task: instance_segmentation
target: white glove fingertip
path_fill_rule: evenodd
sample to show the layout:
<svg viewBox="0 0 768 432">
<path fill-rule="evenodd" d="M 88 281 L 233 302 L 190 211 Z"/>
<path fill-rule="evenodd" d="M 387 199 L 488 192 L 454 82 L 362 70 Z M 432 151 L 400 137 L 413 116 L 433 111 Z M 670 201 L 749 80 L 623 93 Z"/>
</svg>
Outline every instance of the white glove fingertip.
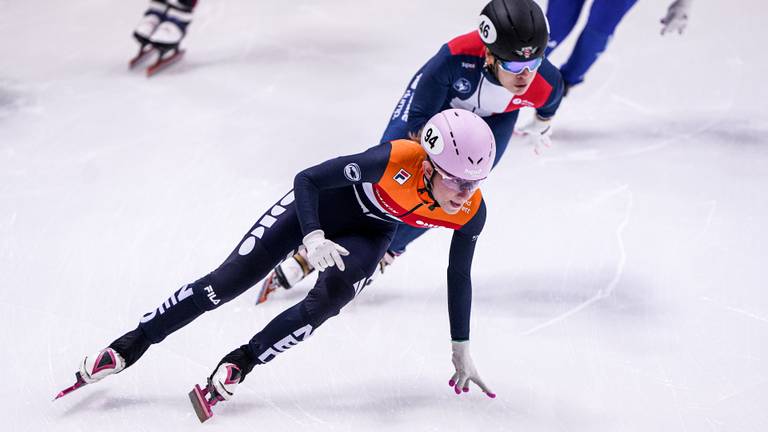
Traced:
<svg viewBox="0 0 768 432">
<path fill-rule="evenodd" d="M 318 265 L 319 266 L 321 271 L 323 271 L 328 268 L 328 264 L 325 256 L 322 256 L 317 259 Z"/>
<path fill-rule="evenodd" d="M 345 270 L 345 266 L 343 261 L 339 253 L 335 252 L 332 255 L 334 263 L 338 267 L 340 271 L 344 271 Z"/>
</svg>

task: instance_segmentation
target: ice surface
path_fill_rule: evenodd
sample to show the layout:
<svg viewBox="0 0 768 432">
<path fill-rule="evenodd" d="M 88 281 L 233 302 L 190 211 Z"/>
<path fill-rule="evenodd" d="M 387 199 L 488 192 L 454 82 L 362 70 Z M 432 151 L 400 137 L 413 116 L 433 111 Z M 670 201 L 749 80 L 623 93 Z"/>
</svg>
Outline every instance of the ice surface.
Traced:
<svg viewBox="0 0 768 432">
<path fill-rule="evenodd" d="M 418 242 L 381 279 L 307 341 L 254 372 L 205 427 L 228 432 L 262 430 L 343 431 L 768 431 L 768 297 L 765 280 L 768 167 L 765 40 L 768 15 L 764 1 L 695 1 L 687 34 L 659 36 L 659 22 L 667 2 L 638 1 L 583 85 L 573 89 L 556 116 L 554 146 L 538 157 L 525 142 L 515 139 L 485 189 L 490 216 L 475 259 L 472 346 L 475 364 L 499 398 L 491 401 L 476 390 L 457 398 L 446 383 L 452 372 L 444 282 L 448 233 L 434 230 Z M 254 220 L 289 188 L 295 171 L 338 154 L 351 153 L 375 144 L 411 74 L 446 40 L 473 28 L 483 1 L 293 1 L 202 0 L 187 41 L 184 61 L 150 80 L 125 68 L 135 49 L 129 33 L 145 6 L 142 2 L 81 0 L 33 2 L 0 0 L 0 306 L 3 431 L 184 430 L 200 427 L 186 396 L 192 385 L 207 376 L 223 354 L 244 342 L 279 311 L 299 300 L 308 285 L 253 308 L 253 291 L 193 323 L 150 350 L 134 368 L 52 403 L 52 397 L 71 382 L 78 361 L 129 329 L 180 285 L 209 272 L 227 255 Z M 573 43 L 570 39 L 552 58 L 559 65 Z"/>
</svg>

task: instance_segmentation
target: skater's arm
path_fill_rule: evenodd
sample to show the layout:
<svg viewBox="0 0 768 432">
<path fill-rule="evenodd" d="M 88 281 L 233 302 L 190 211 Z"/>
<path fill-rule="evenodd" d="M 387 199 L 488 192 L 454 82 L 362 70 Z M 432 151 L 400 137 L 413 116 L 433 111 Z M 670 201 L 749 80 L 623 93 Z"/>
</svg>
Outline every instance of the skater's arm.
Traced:
<svg viewBox="0 0 768 432">
<path fill-rule="evenodd" d="M 496 152 L 494 164 L 494 168 L 498 164 L 508 145 L 514 131 L 517 119 L 519 114 L 519 110 L 511 111 L 483 118 L 484 119 L 493 132 L 496 144 Z"/>
<path fill-rule="evenodd" d="M 429 119 L 443 108 L 451 83 L 453 58 L 447 45 L 444 45 L 421 69 L 414 77 L 400 102 L 403 106 L 398 105 L 396 112 L 399 118 L 394 119 L 383 135 L 385 140 L 411 138 L 418 137 L 419 132 Z M 395 123 L 406 122 L 405 135 L 401 136 L 401 126 L 394 127 Z"/>
<path fill-rule="evenodd" d="M 318 208 L 319 196 L 320 191 L 330 189 L 343 187 L 359 183 L 368 182 L 374 183 L 381 179 L 390 158 L 391 144 L 385 143 L 371 148 L 362 153 L 334 158 L 299 172 L 294 179 L 294 193 L 298 215 L 302 230 L 305 235 L 315 230 L 322 229 L 319 222 Z"/>
<path fill-rule="evenodd" d="M 564 84 L 560 70 L 550 63 L 545 59 L 539 72 L 544 79 L 553 87 L 544 105 L 536 109 L 536 113 L 539 118 L 544 120 L 549 119 L 554 116 L 562 100 L 564 92 Z"/>
<path fill-rule="evenodd" d="M 483 228 L 486 217 L 486 209 L 484 201 L 474 217 L 459 230 L 455 231 L 451 242 L 447 275 L 448 283 L 448 306 L 451 336 L 453 341 L 464 341 L 469 339 L 469 328 L 472 294 L 471 269 L 476 241 Z"/>
</svg>

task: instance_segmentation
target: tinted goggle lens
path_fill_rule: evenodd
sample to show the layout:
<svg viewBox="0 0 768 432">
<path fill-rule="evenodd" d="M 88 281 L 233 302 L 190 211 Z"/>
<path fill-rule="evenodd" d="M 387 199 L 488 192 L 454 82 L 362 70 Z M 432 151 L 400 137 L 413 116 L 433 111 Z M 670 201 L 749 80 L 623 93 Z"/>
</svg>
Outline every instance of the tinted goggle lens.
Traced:
<svg viewBox="0 0 768 432">
<path fill-rule="evenodd" d="M 450 189 L 456 192 L 473 192 L 478 189 L 482 181 L 483 180 L 472 180 L 474 181 L 460 179 L 456 178 L 452 178 L 448 179 L 443 179 L 445 180 L 444 184 Z"/>
<path fill-rule="evenodd" d="M 527 61 L 509 61 L 499 60 L 499 63 L 502 69 L 508 72 L 515 74 L 521 74 L 526 68 L 531 72 L 535 72 L 540 66 L 543 60 L 543 56 L 535 59 Z"/>
<path fill-rule="evenodd" d="M 433 162 L 433 166 L 438 174 L 440 175 L 443 183 L 447 188 L 455 192 L 473 192 L 478 189 L 483 179 L 477 180 L 467 180 L 451 176 L 438 167 Z"/>
</svg>

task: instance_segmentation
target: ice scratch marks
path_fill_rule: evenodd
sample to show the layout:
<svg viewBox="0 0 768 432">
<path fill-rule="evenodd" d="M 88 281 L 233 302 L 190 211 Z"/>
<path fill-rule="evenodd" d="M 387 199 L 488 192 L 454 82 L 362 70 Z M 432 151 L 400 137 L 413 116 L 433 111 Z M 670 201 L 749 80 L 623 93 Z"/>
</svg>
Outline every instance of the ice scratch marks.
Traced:
<svg viewBox="0 0 768 432">
<path fill-rule="evenodd" d="M 701 297 L 700 300 L 713 303 L 721 307 L 726 310 L 760 321 L 768 323 L 768 317 L 764 317 L 740 308 L 729 306 L 716 301 L 708 297 Z"/>
<path fill-rule="evenodd" d="M 768 380 L 760 380 L 752 383 L 743 388 L 730 393 L 723 396 L 719 398 L 719 403 L 739 396 L 743 394 L 760 388 L 768 384 Z"/>
<path fill-rule="evenodd" d="M 557 316 L 522 333 L 527 336 L 565 320 L 605 298 L 609 297 L 613 292 L 621 279 L 623 274 L 626 261 L 626 253 L 623 235 L 625 229 L 629 222 L 633 207 L 634 199 L 632 192 L 628 189 L 627 184 L 595 198 L 599 202 L 623 192 L 627 193 L 627 203 L 624 217 L 615 230 L 615 234 L 619 252 L 619 257 L 613 277 L 609 283 L 604 287 L 599 289 L 592 297 L 571 309 Z"/>
<path fill-rule="evenodd" d="M 606 191 L 599 194 L 591 200 L 591 205 L 597 205 L 602 203 L 618 195 L 623 192 L 628 190 L 628 185 L 624 184 L 612 189 Z"/>
<path fill-rule="evenodd" d="M 634 101 L 628 98 L 624 97 L 616 93 L 614 93 L 610 96 L 612 100 L 625 105 L 635 110 L 636 111 L 649 117 L 655 117 L 658 115 L 655 106 L 650 106 L 641 104 Z"/>
</svg>

